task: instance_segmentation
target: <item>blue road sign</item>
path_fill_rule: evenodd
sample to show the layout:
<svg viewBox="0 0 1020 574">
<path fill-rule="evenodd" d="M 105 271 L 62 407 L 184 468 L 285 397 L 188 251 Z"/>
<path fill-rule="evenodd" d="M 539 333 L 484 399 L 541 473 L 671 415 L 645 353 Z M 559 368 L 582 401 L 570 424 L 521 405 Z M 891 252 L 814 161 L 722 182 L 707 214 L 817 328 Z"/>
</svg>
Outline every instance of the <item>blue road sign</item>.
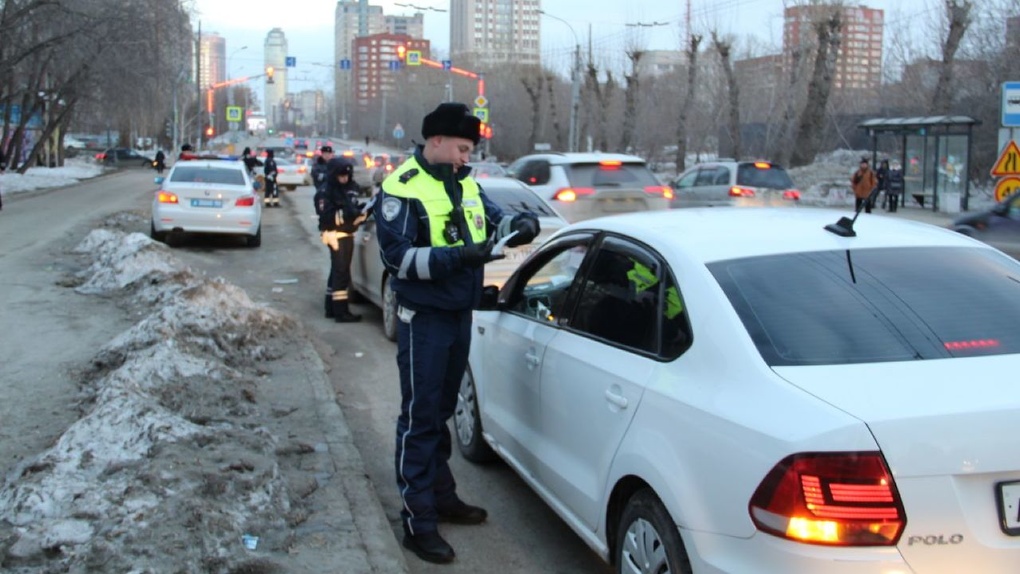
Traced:
<svg viewBox="0 0 1020 574">
<path fill-rule="evenodd" d="M 1002 97 L 1001 110 L 1002 114 L 1001 123 L 1003 127 L 1020 127 L 1020 82 L 1004 82 L 1002 85 Z"/>
<path fill-rule="evenodd" d="M 389 70 L 394 71 L 399 70 L 401 62 L 397 60 L 392 60 L 390 61 L 389 62 Z"/>
<path fill-rule="evenodd" d="M 447 59 L 443 59 L 445 60 L 442 60 L 442 66 L 444 70 L 451 70 L 452 68 L 452 60 Z"/>
<path fill-rule="evenodd" d="M 400 140 L 404 137 L 405 133 L 402 125 L 398 123 L 394 128 L 393 135 L 394 139 Z"/>
<path fill-rule="evenodd" d="M 296 57 L 288 56 L 287 56 L 285 60 L 285 63 L 286 67 L 296 67 Z"/>
<path fill-rule="evenodd" d="M 340 59 L 338 65 L 341 70 L 350 70 L 351 68 L 351 60 L 349 59 Z"/>
</svg>

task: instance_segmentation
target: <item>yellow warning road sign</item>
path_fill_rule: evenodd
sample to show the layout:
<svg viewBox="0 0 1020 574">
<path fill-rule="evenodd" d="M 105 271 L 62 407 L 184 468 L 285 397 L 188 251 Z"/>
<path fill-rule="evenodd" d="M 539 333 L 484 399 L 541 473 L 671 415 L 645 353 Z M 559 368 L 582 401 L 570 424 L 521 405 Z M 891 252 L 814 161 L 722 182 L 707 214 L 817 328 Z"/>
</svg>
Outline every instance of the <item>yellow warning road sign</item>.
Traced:
<svg viewBox="0 0 1020 574">
<path fill-rule="evenodd" d="M 1015 175 L 1020 175 L 1020 149 L 1015 141 L 1011 140 L 1005 148 L 990 173 L 994 177 L 999 177 Z"/>
<path fill-rule="evenodd" d="M 1020 191 L 1020 177 L 1005 177 L 997 182 L 994 192 L 995 201 L 999 202 L 1019 191 Z"/>
</svg>

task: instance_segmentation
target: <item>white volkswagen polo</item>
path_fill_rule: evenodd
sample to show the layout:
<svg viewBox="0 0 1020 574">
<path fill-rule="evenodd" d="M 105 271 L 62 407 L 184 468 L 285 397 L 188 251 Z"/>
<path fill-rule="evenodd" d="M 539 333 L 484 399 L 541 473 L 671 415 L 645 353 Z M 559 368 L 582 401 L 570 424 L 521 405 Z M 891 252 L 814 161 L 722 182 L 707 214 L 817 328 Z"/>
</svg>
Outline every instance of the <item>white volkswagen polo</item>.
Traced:
<svg viewBox="0 0 1020 574">
<path fill-rule="evenodd" d="M 174 234 L 187 233 L 236 235 L 243 237 L 248 247 L 258 247 L 261 243 L 261 225 L 262 203 L 242 162 L 233 157 L 200 156 L 200 159 L 180 160 L 174 165 L 166 177 L 156 177 L 155 182 L 161 186 L 154 194 L 151 221 L 151 237 L 159 241 L 168 241 Z"/>
<path fill-rule="evenodd" d="M 459 449 L 471 461 L 502 457 L 596 551 L 622 572 L 893 574 L 1015 572 L 1020 561 L 1020 439 L 1011 427 L 1020 417 L 1020 394 L 1010 385 L 1020 370 L 1020 264 L 997 250 L 942 228 L 876 215 L 864 216 L 849 234 L 837 211 L 714 208 L 641 213 L 584 221 L 560 230 L 532 255 L 475 317 L 469 369 L 462 384 L 455 420 Z"/>
</svg>

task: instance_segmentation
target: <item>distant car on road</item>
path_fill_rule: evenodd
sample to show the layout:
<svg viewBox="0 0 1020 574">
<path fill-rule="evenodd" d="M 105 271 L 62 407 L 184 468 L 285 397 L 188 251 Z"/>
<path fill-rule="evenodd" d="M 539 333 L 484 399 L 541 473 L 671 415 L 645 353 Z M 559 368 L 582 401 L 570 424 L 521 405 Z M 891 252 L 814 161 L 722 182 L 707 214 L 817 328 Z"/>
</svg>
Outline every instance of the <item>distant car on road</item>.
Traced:
<svg viewBox="0 0 1020 574">
<path fill-rule="evenodd" d="M 543 240 L 566 223 L 556 211 L 529 188 L 520 182 L 510 178 L 488 178 L 480 183 L 488 198 L 501 207 L 505 214 L 511 215 L 529 210 L 539 216 L 541 234 L 531 244 L 505 249 L 506 258 L 485 265 L 485 283 L 493 285 L 501 285 L 515 268 L 537 248 Z M 351 286 L 349 290 L 349 299 L 354 302 L 366 299 L 383 310 L 383 333 L 391 340 L 396 340 L 396 298 L 389 285 L 389 274 L 382 262 L 375 232 L 375 219 L 370 217 L 356 232 L 351 269 Z"/>
<path fill-rule="evenodd" d="M 243 163 L 232 157 L 228 159 L 200 158 L 176 162 L 166 177 L 156 177 L 155 182 L 161 186 L 153 195 L 150 236 L 158 241 L 171 243 L 176 234 L 191 233 L 241 236 L 249 247 L 259 247 L 261 243 L 262 202 Z"/>
<path fill-rule="evenodd" d="M 295 160 L 283 159 L 276 159 L 277 169 L 278 167 L 277 182 L 278 185 L 290 191 L 294 191 L 299 186 L 306 186 L 312 184 L 310 169 L 304 156 L 298 156 Z"/>
<path fill-rule="evenodd" d="M 95 155 L 95 158 L 97 162 L 107 166 L 130 167 L 152 167 L 153 158 L 143 154 L 133 149 L 127 148 L 109 148 Z"/>
<path fill-rule="evenodd" d="M 684 171 L 673 183 L 674 196 L 670 206 L 676 208 L 730 206 L 740 207 L 785 206 L 795 205 L 801 194 L 786 171 L 781 165 L 766 161 L 743 161 L 721 160 L 698 164 Z"/>
<path fill-rule="evenodd" d="M 1020 394 L 1012 390 L 1020 362 L 1020 264 L 988 246 L 935 226 L 881 216 L 860 219 L 848 238 L 842 210 L 703 208 L 627 214 L 590 220 L 566 227 L 544 242 L 474 314 L 469 364 L 458 394 L 454 439 L 466 459 L 479 463 L 499 455 L 596 552 L 622 573 L 814 573 L 835 574 L 1013 572 L 1020 560 L 1020 461 L 1017 435 L 1007 430 L 1020 416 Z"/>
<path fill-rule="evenodd" d="M 549 152 L 524 156 L 512 163 L 507 170 L 511 176 L 525 183 L 556 208 L 567 221 L 574 222 L 599 216 L 630 212 L 668 209 L 674 191 L 660 183 L 642 158 L 630 155 L 605 153 L 561 153 Z"/>
<path fill-rule="evenodd" d="M 988 210 L 966 214 L 957 218 L 953 223 L 953 229 L 958 232 L 990 244 L 1006 252 L 1015 257 L 1020 256 L 1020 193 L 1011 195 Z"/>
<path fill-rule="evenodd" d="M 484 162 L 470 162 L 467 164 L 471 169 L 471 176 L 475 178 L 500 177 L 504 177 L 508 176 L 508 172 L 506 168 L 496 163 L 482 161 Z"/>
</svg>

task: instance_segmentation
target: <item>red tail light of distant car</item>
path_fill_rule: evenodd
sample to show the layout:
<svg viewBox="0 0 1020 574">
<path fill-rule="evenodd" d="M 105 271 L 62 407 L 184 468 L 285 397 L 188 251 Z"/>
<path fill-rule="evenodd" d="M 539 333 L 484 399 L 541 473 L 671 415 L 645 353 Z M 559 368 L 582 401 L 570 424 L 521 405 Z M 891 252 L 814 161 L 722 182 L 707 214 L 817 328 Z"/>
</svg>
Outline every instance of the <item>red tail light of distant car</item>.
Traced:
<svg viewBox="0 0 1020 574">
<path fill-rule="evenodd" d="M 157 194 L 157 200 L 159 203 L 174 204 L 179 204 L 179 199 L 177 195 L 172 193 L 160 190 Z"/>
<path fill-rule="evenodd" d="M 242 207 L 251 207 L 255 205 L 256 200 L 256 196 L 252 195 L 248 195 L 237 199 L 235 202 L 235 206 Z"/>
<path fill-rule="evenodd" d="M 660 195 L 666 199 L 673 199 L 674 193 L 671 187 L 667 186 L 646 186 L 644 189 L 645 192 L 651 195 Z"/>
<path fill-rule="evenodd" d="M 906 525 L 905 512 L 891 474 L 880 452 L 848 452 L 844 453 L 802 453 L 789 456 L 776 465 L 759 485 L 749 504 L 750 515 L 757 528 L 774 535 L 805 543 L 846 546 L 892 546 L 896 544 Z"/>
<path fill-rule="evenodd" d="M 799 190 L 793 189 L 789 189 L 784 191 L 782 196 L 784 200 L 799 201 L 801 198 L 801 194 Z"/>
<path fill-rule="evenodd" d="M 594 188 L 574 187 L 560 188 L 553 196 L 553 199 L 565 202 L 571 202 L 575 201 L 580 197 L 594 194 L 595 192 Z"/>
<path fill-rule="evenodd" d="M 746 198 L 755 197 L 755 191 L 752 189 L 740 186 L 732 186 L 729 191 L 729 195 L 732 197 L 744 197 Z"/>
</svg>

